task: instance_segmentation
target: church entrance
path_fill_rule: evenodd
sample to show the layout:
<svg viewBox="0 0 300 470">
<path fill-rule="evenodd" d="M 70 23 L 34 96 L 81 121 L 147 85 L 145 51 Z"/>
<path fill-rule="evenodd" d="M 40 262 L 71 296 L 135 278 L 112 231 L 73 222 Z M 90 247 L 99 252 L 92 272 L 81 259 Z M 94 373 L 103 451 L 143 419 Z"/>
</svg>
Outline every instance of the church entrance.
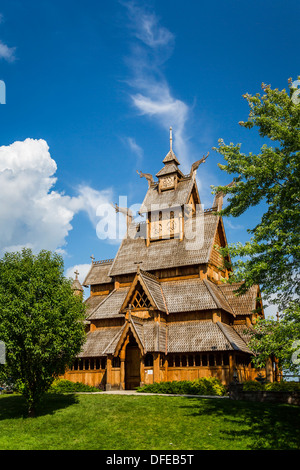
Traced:
<svg viewBox="0 0 300 470">
<path fill-rule="evenodd" d="M 141 355 L 140 350 L 136 342 L 132 336 L 126 348 L 125 365 L 125 390 L 131 390 L 136 387 L 140 386 L 140 365 Z"/>
</svg>

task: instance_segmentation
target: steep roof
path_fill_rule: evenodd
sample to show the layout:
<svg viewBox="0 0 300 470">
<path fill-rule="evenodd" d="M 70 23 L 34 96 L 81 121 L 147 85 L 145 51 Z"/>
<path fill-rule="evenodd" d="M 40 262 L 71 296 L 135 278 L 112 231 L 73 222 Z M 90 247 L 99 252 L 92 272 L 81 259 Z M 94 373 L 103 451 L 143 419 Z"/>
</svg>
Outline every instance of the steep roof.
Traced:
<svg viewBox="0 0 300 470">
<path fill-rule="evenodd" d="M 105 355 L 104 351 L 106 350 L 109 345 L 120 333 L 123 327 L 111 327 L 98 329 L 92 332 L 87 333 L 86 340 L 80 352 L 77 357 L 96 357 Z"/>
<path fill-rule="evenodd" d="M 139 211 L 141 214 L 147 212 L 156 208 L 156 210 L 166 208 L 170 208 L 183 205 L 187 203 L 195 182 L 193 177 L 185 177 L 178 182 L 176 189 L 159 192 L 158 187 L 158 183 L 152 183 L 149 187 Z"/>
<path fill-rule="evenodd" d="M 235 315 L 249 315 L 256 308 L 256 304 L 259 293 L 259 287 L 256 285 L 252 286 L 245 294 L 239 295 L 235 292 L 242 283 L 236 283 L 234 284 L 221 284 L 218 286 L 220 291 L 221 291 L 228 302 L 230 304 Z"/>
<path fill-rule="evenodd" d="M 169 162 L 174 162 L 178 165 L 180 165 L 180 163 L 177 158 L 173 150 L 171 148 L 163 160 L 164 165 L 165 164 Z"/>
<path fill-rule="evenodd" d="M 116 316 L 120 316 L 120 309 L 123 302 L 128 292 L 129 287 L 124 287 L 117 289 L 113 290 L 89 315 L 88 320 L 97 320 L 106 318 L 110 318 Z"/>
<path fill-rule="evenodd" d="M 183 323 L 181 322 L 169 324 L 167 328 L 168 333 L 167 337 L 168 353 L 183 353 L 207 351 L 215 351 L 236 350 L 249 353 L 251 352 L 241 337 L 236 333 L 232 327 L 220 322 L 214 323 L 210 320 L 197 322 L 196 321 Z"/>
<path fill-rule="evenodd" d="M 136 266 L 135 262 L 142 261 L 143 270 L 150 271 L 167 268 L 203 264 L 208 262 L 218 221 L 218 218 L 212 212 L 205 212 L 203 217 L 190 218 L 185 221 L 185 235 L 183 240 L 176 239 L 164 240 L 156 242 L 152 242 L 147 247 L 145 238 L 134 238 L 137 234 L 137 228 L 135 224 L 132 224 L 128 232 L 128 236 L 123 239 L 108 275 L 113 276 L 123 274 L 127 274 L 136 272 Z"/>
<path fill-rule="evenodd" d="M 109 275 L 109 273 L 113 260 L 114 259 L 98 261 L 92 263 L 89 271 L 83 283 L 84 286 L 94 285 L 98 284 L 109 283 L 113 281 Z"/>
<path fill-rule="evenodd" d="M 87 316 L 89 316 L 92 312 L 94 310 L 104 301 L 107 296 L 108 295 L 95 295 L 88 297 L 84 302 L 87 308 Z"/>
</svg>

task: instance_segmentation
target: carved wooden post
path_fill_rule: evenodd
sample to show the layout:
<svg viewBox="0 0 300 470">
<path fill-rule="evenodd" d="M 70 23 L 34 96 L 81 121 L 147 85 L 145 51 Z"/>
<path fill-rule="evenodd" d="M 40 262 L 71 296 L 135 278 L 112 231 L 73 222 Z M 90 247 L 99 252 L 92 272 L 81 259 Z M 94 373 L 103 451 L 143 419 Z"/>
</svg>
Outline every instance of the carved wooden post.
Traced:
<svg viewBox="0 0 300 470">
<path fill-rule="evenodd" d="M 153 375 L 154 373 L 153 380 L 155 382 L 160 382 L 160 353 L 156 352 L 154 353 L 153 354 L 153 360 L 154 358 L 153 365 Z"/>
<path fill-rule="evenodd" d="M 125 360 L 126 348 L 126 344 L 124 344 L 122 349 L 121 349 L 119 357 L 120 357 L 120 390 L 125 390 Z"/>
<path fill-rule="evenodd" d="M 229 382 L 230 384 L 233 380 L 233 374 L 235 363 L 234 365 L 235 360 L 234 362 L 233 352 L 230 352 L 229 355 Z"/>
<path fill-rule="evenodd" d="M 142 356 L 140 362 L 140 386 L 143 386 L 145 383 L 145 377 L 144 360 L 144 356 Z"/>
<path fill-rule="evenodd" d="M 168 381 L 168 356 L 165 356 L 165 360 L 164 364 L 165 368 L 164 373 L 164 381 Z"/>
<path fill-rule="evenodd" d="M 120 390 L 125 390 L 125 357 L 121 357 L 120 355 Z"/>
<path fill-rule="evenodd" d="M 107 375 L 106 382 L 106 389 L 107 391 L 111 390 L 112 376 L 112 355 L 108 355 L 107 358 L 107 367 L 106 371 Z"/>
</svg>

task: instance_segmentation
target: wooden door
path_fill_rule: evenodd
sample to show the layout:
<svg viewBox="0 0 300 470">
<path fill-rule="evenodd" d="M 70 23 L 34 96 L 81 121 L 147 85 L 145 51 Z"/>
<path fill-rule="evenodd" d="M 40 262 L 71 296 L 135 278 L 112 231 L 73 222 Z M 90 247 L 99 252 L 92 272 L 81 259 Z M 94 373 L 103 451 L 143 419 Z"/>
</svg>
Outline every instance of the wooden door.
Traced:
<svg viewBox="0 0 300 470">
<path fill-rule="evenodd" d="M 125 388 L 130 391 L 136 387 L 140 386 L 140 361 L 141 355 L 138 346 L 128 345 L 126 349 L 125 370 Z"/>
</svg>

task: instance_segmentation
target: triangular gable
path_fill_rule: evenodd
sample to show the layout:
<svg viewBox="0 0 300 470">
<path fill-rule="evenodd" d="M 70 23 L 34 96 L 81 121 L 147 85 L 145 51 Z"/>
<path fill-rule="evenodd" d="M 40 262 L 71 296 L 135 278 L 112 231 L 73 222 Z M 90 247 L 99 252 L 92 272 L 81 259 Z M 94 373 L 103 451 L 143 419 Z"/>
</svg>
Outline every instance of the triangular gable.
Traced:
<svg viewBox="0 0 300 470">
<path fill-rule="evenodd" d="M 166 312 L 166 305 L 161 287 L 158 281 L 153 276 L 148 273 L 144 272 L 138 270 L 138 272 L 135 277 L 127 295 L 121 307 L 120 311 L 122 312 L 126 309 L 128 309 L 130 304 L 132 309 L 155 309 Z"/>
<path fill-rule="evenodd" d="M 137 330 L 137 328 L 132 318 L 130 317 L 128 321 L 126 323 L 118 341 L 116 345 L 113 353 L 115 357 L 118 356 L 119 353 L 125 340 L 129 333 L 130 332 L 132 333 L 143 356 L 145 354 L 145 350 L 143 342 L 143 340 Z"/>
<path fill-rule="evenodd" d="M 194 205 L 201 204 L 201 203 L 199 194 L 197 184 L 195 180 L 195 176 L 193 173 L 192 180 L 194 180 L 194 181 L 189 192 L 187 199 L 185 203 L 188 204 L 192 203 L 191 202 L 191 197 L 193 200 Z"/>
<path fill-rule="evenodd" d="M 212 243 L 210 248 L 209 257 L 209 261 L 213 264 L 217 264 L 220 268 L 219 263 L 216 263 L 216 256 L 221 256 L 217 250 L 215 246 L 219 246 L 223 248 L 227 246 L 227 240 L 224 226 L 223 221 L 221 217 L 215 216 L 218 218 L 218 222 L 217 222 L 215 231 L 214 236 L 212 239 Z M 229 253 L 226 257 L 227 262 L 231 264 L 231 261 Z M 214 259 L 215 256 L 215 261 Z"/>
</svg>

